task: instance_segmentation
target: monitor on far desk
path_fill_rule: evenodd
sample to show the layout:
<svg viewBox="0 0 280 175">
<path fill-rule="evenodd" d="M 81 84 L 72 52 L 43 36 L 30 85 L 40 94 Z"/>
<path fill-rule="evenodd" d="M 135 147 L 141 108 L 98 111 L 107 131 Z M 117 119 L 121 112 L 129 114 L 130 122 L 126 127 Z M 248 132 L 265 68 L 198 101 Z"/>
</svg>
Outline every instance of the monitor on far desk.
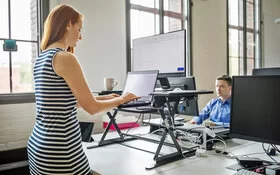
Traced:
<svg viewBox="0 0 280 175">
<path fill-rule="evenodd" d="M 197 102 L 197 96 L 203 94 L 209 94 L 213 93 L 213 91 L 205 90 L 175 90 L 171 91 L 160 91 L 151 93 L 154 97 L 154 102 L 156 107 L 161 107 L 168 104 L 172 105 L 172 109 L 168 109 L 169 114 L 176 113 L 176 104 L 178 104 L 182 101 L 194 100 L 196 104 Z M 175 123 L 174 115 L 169 115 L 172 116 L 173 123 Z M 197 108 L 196 113 L 198 116 L 198 110 Z M 175 104 L 172 104 L 173 103 Z"/>
<path fill-rule="evenodd" d="M 280 145 L 280 137 L 279 133 L 280 117 L 279 107 L 280 91 L 280 76 L 271 76 L 233 76 L 232 97 L 231 110 L 230 133 L 231 137 L 239 138 L 249 140 L 267 143 Z"/>
</svg>

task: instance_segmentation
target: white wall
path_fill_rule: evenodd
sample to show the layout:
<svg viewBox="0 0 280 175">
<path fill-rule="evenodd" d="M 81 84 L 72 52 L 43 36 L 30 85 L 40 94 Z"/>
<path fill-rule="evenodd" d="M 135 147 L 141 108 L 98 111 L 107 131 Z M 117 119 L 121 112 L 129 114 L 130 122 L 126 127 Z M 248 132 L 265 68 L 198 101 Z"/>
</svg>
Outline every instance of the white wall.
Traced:
<svg viewBox="0 0 280 175">
<path fill-rule="evenodd" d="M 125 1 L 121 0 L 85 0 L 81 1 L 73 0 L 61 0 L 60 3 L 66 3 L 71 5 L 84 14 L 85 18 L 82 31 L 82 35 L 83 39 L 78 43 L 76 50 L 76 55 L 80 62 L 89 85 L 92 90 L 103 90 L 103 77 L 112 77 L 119 80 L 119 84 L 115 87 L 122 90 L 126 75 L 126 60 L 125 15 Z"/>
<path fill-rule="evenodd" d="M 280 48 L 279 50 L 280 44 L 280 23 L 276 24 L 274 22 L 276 18 L 280 18 L 280 1 L 278 0 L 264 0 L 262 1 L 263 5 L 263 17 L 262 15 L 263 21 L 263 49 L 264 47 L 263 54 L 264 58 L 263 63 L 263 67 L 275 67 L 280 66 Z"/>
<path fill-rule="evenodd" d="M 192 27 L 193 61 L 193 73 L 196 79 L 197 89 L 206 89 L 215 91 L 215 80 L 217 76 L 227 73 L 227 45 L 226 34 L 227 30 L 226 15 L 226 0 L 209 0 L 205 1 L 199 0 L 193 0 L 192 15 Z M 204 107 L 207 102 L 212 98 L 216 96 L 215 92 L 214 94 L 210 95 L 201 95 L 198 100 L 200 108 Z"/>
</svg>

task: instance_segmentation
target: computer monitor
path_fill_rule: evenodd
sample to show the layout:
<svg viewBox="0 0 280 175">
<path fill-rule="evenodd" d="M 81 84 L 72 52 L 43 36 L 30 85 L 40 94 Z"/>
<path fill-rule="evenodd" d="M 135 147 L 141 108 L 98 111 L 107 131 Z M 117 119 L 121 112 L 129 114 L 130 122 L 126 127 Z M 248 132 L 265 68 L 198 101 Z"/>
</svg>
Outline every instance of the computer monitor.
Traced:
<svg viewBox="0 0 280 175">
<path fill-rule="evenodd" d="M 195 77 L 191 76 L 189 77 L 180 77 L 174 78 L 172 77 L 168 78 L 171 89 L 180 88 L 178 89 L 187 90 L 196 90 L 196 88 Z M 184 101 L 180 102 L 178 108 L 177 113 L 180 114 L 188 115 L 193 116 L 197 116 L 199 115 L 199 111 L 198 106 L 197 99 L 196 97 L 194 98 L 185 99 Z"/>
<path fill-rule="evenodd" d="M 259 76 L 270 75 L 280 75 L 280 67 L 272 67 L 270 68 L 254 68 L 253 71 L 252 75 L 254 76 L 258 76 L 259 74 Z"/>
<path fill-rule="evenodd" d="M 159 70 L 159 77 L 185 77 L 189 69 L 186 64 L 190 65 L 186 61 L 186 30 L 178 30 L 180 31 L 175 31 L 158 35 L 151 36 L 135 39 L 133 41 L 133 48 L 131 62 L 131 71 L 155 70 Z"/>
<path fill-rule="evenodd" d="M 168 79 L 170 86 L 170 90 L 178 89 L 185 90 L 196 90 L 196 88 L 195 77 L 191 76 L 187 77 L 169 77 Z M 177 109 L 176 113 L 179 114 L 194 116 L 198 116 L 199 112 L 197 100 L 196 98 L 188 98 L 190 99 L 185 99 L 185 100 L 180 102 Z"/>
<path fill-rule="evenodd" d="M 280 145 L 280 137 L 279 133 L 280 119 L 279 107 L 280 91 L 280 76 L 233 76 L 232 91 L 231 113 L 230 128 L 230 134 L 232 137 L 255 141 L 266 143 L 275 144 Z"/>
</svg>

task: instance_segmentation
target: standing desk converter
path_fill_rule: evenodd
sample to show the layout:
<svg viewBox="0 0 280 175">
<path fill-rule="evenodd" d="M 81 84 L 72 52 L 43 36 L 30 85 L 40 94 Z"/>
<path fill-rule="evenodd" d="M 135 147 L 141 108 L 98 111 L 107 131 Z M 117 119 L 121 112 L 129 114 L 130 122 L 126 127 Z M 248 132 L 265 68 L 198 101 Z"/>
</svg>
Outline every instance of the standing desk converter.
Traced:
<svg viewBox="0 0 280 175">
<path fill-rule="evenodd" d="M 194 155 L 196 150 L 197 149 L 191 148 L 185 148 L 180 146 L 173 132 L 176 129 L 173 122 L 174 116 L 178 107 L 179 102 L 184 100 L 191 99 L 197 99 L 198 95 L 207 94 L 212 94 L 214 91 L 204 90 L 182 90 L 178 91 L 168 91 L 154 92 L 150 94 L 154 97 L 153 107 L 149 108 L 144 108 L 140 110 L 136 108 L 120 108 L 114 109 L 113 113 L 107 111 L 107 114 L 110 120 L 107 126 L 104 131 L 102 136 L 100 140 L 96 146 L 90 146 L 86 149 L 90 149 L 106 145 L 115 143 L 119 143 L 130 140 L 135 139 L 139 139 L 152 142 L 154 143 L 158 143 L 158 146 L 153 159 L 154 159 L 155 163 L 151 165 L 146 166 L 146 169 L 152 169 L 159 166 Z M 118 112 L 118 111 L 144 114 L 145 113 L 153 113 L 158 112 L 167 125 L 163 128 L 164 130 L 160 141 L 144 137 L 137 136 L 125 133 L 122 133 L 117 124 L 115 118 Z M 107 139 L 106 141 L 105 138 L 111 125 L 113 125 L 118 133 L 120 138 Z M 160 152 L 163 145 L 174 147 L 176 148 L 177 152 L 172 153 L 163 155 L 160 155 Z M 173 143 L 169 143 L 165 142 L 168 133 L 171 138 Z M 169 115 L 164 113 L 164 107 L 167 106 Z M 130 136 L 130 138 L 125 138 L 125 136 Z"/>
</svg>

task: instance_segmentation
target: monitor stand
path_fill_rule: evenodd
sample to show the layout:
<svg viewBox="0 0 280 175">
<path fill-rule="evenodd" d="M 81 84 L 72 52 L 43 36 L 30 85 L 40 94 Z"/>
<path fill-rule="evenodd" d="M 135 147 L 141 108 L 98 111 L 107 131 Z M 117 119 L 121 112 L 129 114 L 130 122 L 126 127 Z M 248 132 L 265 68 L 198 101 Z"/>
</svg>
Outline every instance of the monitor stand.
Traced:
<svg viewBox="0 0 280 175">
<path fill-rule="evenodd" d="M 157 79 L 159 80 L 161 87 L 163 90 L 167 90 L 171 88 L 170 87 L 169 81 L 167 77 L 158 77 Z"/>
</svg>

